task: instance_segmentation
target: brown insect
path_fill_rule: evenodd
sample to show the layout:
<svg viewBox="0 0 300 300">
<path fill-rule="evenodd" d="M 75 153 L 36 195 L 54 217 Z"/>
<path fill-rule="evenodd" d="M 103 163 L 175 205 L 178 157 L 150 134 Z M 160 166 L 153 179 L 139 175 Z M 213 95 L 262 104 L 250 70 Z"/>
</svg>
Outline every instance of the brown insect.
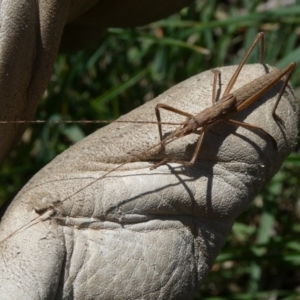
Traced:
<svg viewBox="0 0 300 300">
<path fill-rule="evenodd" d="M 257 130 L 262 133 L 273 142 L 275 148 L 277 145 L 276 140 L 267 132 L 262 128 L 246 123 L 237 121 L 230 118 L 229 115 L 243 110 L 254 102 L 286 75 L 287 75 L 276 102 L 272 111 L 272 117 L 283 125 L 284 123 L 280 117 L 276 113 L 276 109 L 282 96 L 292 72 L 297 64 L 292 63 L 282 70 L 277 70 L 266 74 L 250 82 L 231 93 L 230 92 L 245 62 L 256 44 L 261 41 L 263 50 L 264 42 L 264 34 L 259 32 L 248 51 L 230 80 L 222 97 L 218 102 L 216 99 L 216 93 L 217 79 L 221 73 L 217 70 L 213 70 L 215 76 L 214 77 L 212 102 L 212 106 L 195 115 L 177 109 L 171 106 L 164 104 L 158 104 L 155 109 L 158 122 L 159 133 L 161 142 L 160 141 L 161 148 L 172 141 L 188 134 L 198 132 L 198 129 L 201 128 L 200 136 L 192 158 L 189 162 L 175 160 L 167 158 L 152 167 L 153 169 L 168 162 L 175 162 L 180 163 L 186 166 L 190 166 L 194 164 L 200 152 L 205 133 L 209 125 L 221 120 L 237 126 L 241 126 L 247 128 Z M 160 123 L 161 119 L 159 109 L 163 109 L 188 117 L 185 121 L 165 139 L 162 138 L 162 128 Z"/>
<path fill-rule="evenodd" d="M 180 163 L 185 166 L 190 166 L 194 164 L 201 151 L 202 146 L 205 134 L 209 126 L 221 120 L 237 126 L 241 126 L 250 129 L 259 131 L 272 142 L 275 148 L 277 147 L 276 140 L 267 132 L 262 128 L 243 122 L 238 121 L 231 119 L 231 114 L 239 112 L 243 110 L 257 100 L 278 82 L 286 75 L 285 80 L 272 111 L 273 118 L 279 123 L 284 124 L 283 120 L 276 114 L 276 109 L 288 82 L 288 81 L 297 63 L 291 63 L 282 70 L 275 70 L 259 77 L 233 92 L 231 90 L 239 75 L 241 70 L 250 54 L 257 43 L 261 42 L 262 50 L 264 47 L 264 34 L 259 32 L 248 51 L 230 80 L 221 99 L 217 100 L 217 82 L 221 71 L 213 70 L 214 75 L 212 99 L 212 106 L 205 109 L 195 115 L 180 110 L 165 104 L 157 104 L 155 111 L 158 123 L 158 129 L 160 138 L 160 142 L 140 153 L 140 155 L 149 154 L 150 156 L 155 152 L 162 151 L 166 145 L 184 136 L 194 133 L 200 134 L 195 150 L 190 161 L 185 161 L 169 158 L 164 159 L 152 166 L 151 170 L 169 162 L 173 162 Z M 167 122 L 161 122 L 160 110 L 164 109 L 187 117 L 187 119 L 183 122 L 170 134 L 165 138 L 163 138 L 162 129 L 162 124 L 171 124 Z M 94 184 L 116 170 L 129 163 L 138 160 L 134 157 L 122 163 L 108 171 L 103 176 L 99 177 L 59 202 L 64 202 L 88 187 Z M 55 214 L 55 210 L 49 208 L 44 214 L 32 220 L 26 227 L 31 226 L 36 223 L 47 219 Z M 25 230 L 23 226 L 5 238 L 2 242 L 21 230 Z M 259 62 L 262 63 L 262 54 Z M 19 122 L 27 122 L 25 121 L 16 121 Z"/>
</svg>

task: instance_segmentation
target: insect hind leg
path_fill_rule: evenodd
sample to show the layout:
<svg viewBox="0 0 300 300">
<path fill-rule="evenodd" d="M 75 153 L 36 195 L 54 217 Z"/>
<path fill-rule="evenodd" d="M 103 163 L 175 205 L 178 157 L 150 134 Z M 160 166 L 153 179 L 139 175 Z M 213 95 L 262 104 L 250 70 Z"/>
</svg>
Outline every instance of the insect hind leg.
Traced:
<svg viewBox="0 0 300 300">
<path fill-rule="evenodd" d="M 279 122 L 283 127 L 284 125 L 284 121 L 276 114 L 276 110 L 280 101 L 285 90 L 289 80 L 296 66 L 296 63 L 292 63 L 291 65 L 290 63 L 290 69 L 286 75 L 286 77 L 283 85 L 281 89 L 275 104 L 272 111 L 272 115 L 275 121 L 279 121 Z"/>
<path fill-rule="evenodd" d="M 236 126 L 240 126 L 249 129 L 253 129 L 259 131 L 263 134 L 272 142 L 275 149 L 277 149 L 277 143 L 275 139 L 275 138 L 262 128 L 254 125 L 252 125 L 248 123 L 238 121 L 230 119 L 225 119 L 224 117 L 224 121 L 225 121 Z"/>
</svg>

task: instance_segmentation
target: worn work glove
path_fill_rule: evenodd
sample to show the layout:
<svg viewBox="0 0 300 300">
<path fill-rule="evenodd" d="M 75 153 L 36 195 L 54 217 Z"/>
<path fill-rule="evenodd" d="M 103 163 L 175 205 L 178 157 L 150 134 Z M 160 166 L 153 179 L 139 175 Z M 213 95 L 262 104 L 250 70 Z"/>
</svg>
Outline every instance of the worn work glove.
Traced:
<svg viewBox="0 0 300 300">
<path fill-rule="evenodd" d="M 114 123 L 94 133 L 60 155 L 41 171 L 23 188 L 7 211 L 0 228 L 0 299 L 191 299 L 200 286 L 221 249 L 236 217 L 247 208 L 250 202 L 263 186 L 278 170 L 283 160 L 293 149 L 297 137 L 298 107 L 292 89 L 287 87 L 276 112 L 284 122 L 284 126 L 274 120 L 271 113 L 282 83 L 280 82 L 255 103 L 240 113 L 232 114 L 231 118 L 261 127 L 274 137 L 277 143 L 277 150 L 270 139 L 258 131 L 235 126 L 222 121 L 215 123 L 208 129 L 196 163 L 189 168 L 173 162 L 150 171 L 150 166 L 167 157 L 189 161 L 196 145 L 199 134 L 192 134 L 181 138 L 169 144 L 158 153 L 156 147 L 150 151 L 145 151 L 160 140 L 156 124 Z M 207 71 L 185 81 L 172 88 L 157 98 L 125 116 L 123 120 L 155 120 L 154 106 L 158 103 L 165 103 L 195 115 L 212 104 L 213 72 Z M 233 91 L 266 72 L 262 65 L 245 65 L 235 85 Z M 227 83 L 236 67 L 222 68 L 217 92 L 222 95 Z M 183 120 L 182 116 L 162 110 L 162 121 L 178 122 Z M 163 131 L 166 136 L 175 126 L 163 125 Z M 121 167 L 107 174 L 111 170 L 124 163 Z"/>
</svg>

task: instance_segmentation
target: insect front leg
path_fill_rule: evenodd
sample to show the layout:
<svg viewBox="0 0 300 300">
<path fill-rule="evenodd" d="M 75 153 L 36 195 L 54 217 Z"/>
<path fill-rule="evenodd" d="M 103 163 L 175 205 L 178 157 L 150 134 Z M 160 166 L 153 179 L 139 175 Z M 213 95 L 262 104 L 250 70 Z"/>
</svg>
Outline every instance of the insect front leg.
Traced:
<svg viewBox="0 0 300 300">
<path fill-rule="evenodd" d="M 217 93 L 217 80 L 220 84 L 220 76 L 221 72 L 217 69 L 213 69 L 212 71 L 214 74 L 213 86 L 212 95 L 212 104 L 215 104 L 217 101 L 218 96 Z"/>
<path fill-rule="evenodd" d="M 197 145 L 195 149 L 192 157 L 190 161 L 189 162 L 176 159 L 168 158 L 163 159 L 162 161 L 152 166 L 150 169 L 155 169 L 160 166 L 164 164 L 172 162 L 181 164 L 185 166 L 193 166 L 200 152 L 202 144 L 204 139 L 205 131 L 207 127 L 208 126 L 203 126 L 201 130 L 201 133 L 197 143 Z"/>
<path fill-rule="evenodd" d="M 157 117 L 159 133 L 161 143 L 163 141 L 162 128 L 161 121 L 161 117 L 159 109 L 165 109 L 165 110 L 173 112 L 177 114 L 182 115 L 188 118 L 192 118 L 193 116 L 192 114 L 182 111 L 166 104 L 160 103 L 156 105 L 155 109 L 156 117 Z M 164 147 L 163 143 L 162 146 L 163 147 Z"/>
<path fill-rule="evenodd" d="M 252 43 L 238 67 L 231 78 L 224 92 L 223 97 L 228 95 L 231 91 L 233 87 L 233 86 L 237 79 L 243 66 L 244 66 L 246 61 L 250 55 L 253 49 L 259 41 L 261 44 L 261 49 L 259 62 L 262 64 L 263 63 L 264 51 L 265 44 L 264 40 L 264 36 L 263 32 L 259 32 L 261 33 L 258 33 L 255 39 Z"/>
</svg>

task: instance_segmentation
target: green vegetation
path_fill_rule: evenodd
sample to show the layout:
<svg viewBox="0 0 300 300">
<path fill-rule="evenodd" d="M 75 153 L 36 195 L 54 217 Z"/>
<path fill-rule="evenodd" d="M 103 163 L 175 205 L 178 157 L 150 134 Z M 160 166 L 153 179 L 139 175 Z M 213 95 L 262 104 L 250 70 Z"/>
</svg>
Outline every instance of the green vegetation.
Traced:
<svg viewBox="0 0 300 300">
<path fill-rule="evenodd" d="M 100 120 L 112 120 L 151 99 L 176 84 L 200 72 L 219 66 L 237 64 L 259 31 L 264 31 L 266 36 L 266 46 L 265 61 L 271 65 L 282 67 L 293 61 L 299 62 L 300 58 L 300 4 L 256 12 L 265 1 L 241 0 L 222 1 L 208 0 L 201 1 L 164 20 L 154 23 L 142 28 L 126 29 L 109 29 L 104 39 L 94 48 L 71 55 L 59 55 L 48 88 L 36 114 L 36 119 L 73 120 L 89 119 Z M 216 300 L 231 299 L 300 299 L 300 160 L 299 143 L 294 153 L 286 160 L 281 169 L 264 190 L 253 202 L 250 208 L 238 218 L 224 248 L 196 299 Z M 0 175 L 0 201 L 2 202 L 13 194 L 28 181 L 39 169 L 72 144 L 96 129 L 99 125 L 59 124 L 31 125 L 24 134 L 22 141 L 5 162 Z M 290 79 L 296 91 L 300 86 L 299 78 L 300 66 Z M 247 63 L 257 62 L 257 53 L 254 53 Z M 274 3 L 285 4 L 283 0 Z"/>
</svg>

